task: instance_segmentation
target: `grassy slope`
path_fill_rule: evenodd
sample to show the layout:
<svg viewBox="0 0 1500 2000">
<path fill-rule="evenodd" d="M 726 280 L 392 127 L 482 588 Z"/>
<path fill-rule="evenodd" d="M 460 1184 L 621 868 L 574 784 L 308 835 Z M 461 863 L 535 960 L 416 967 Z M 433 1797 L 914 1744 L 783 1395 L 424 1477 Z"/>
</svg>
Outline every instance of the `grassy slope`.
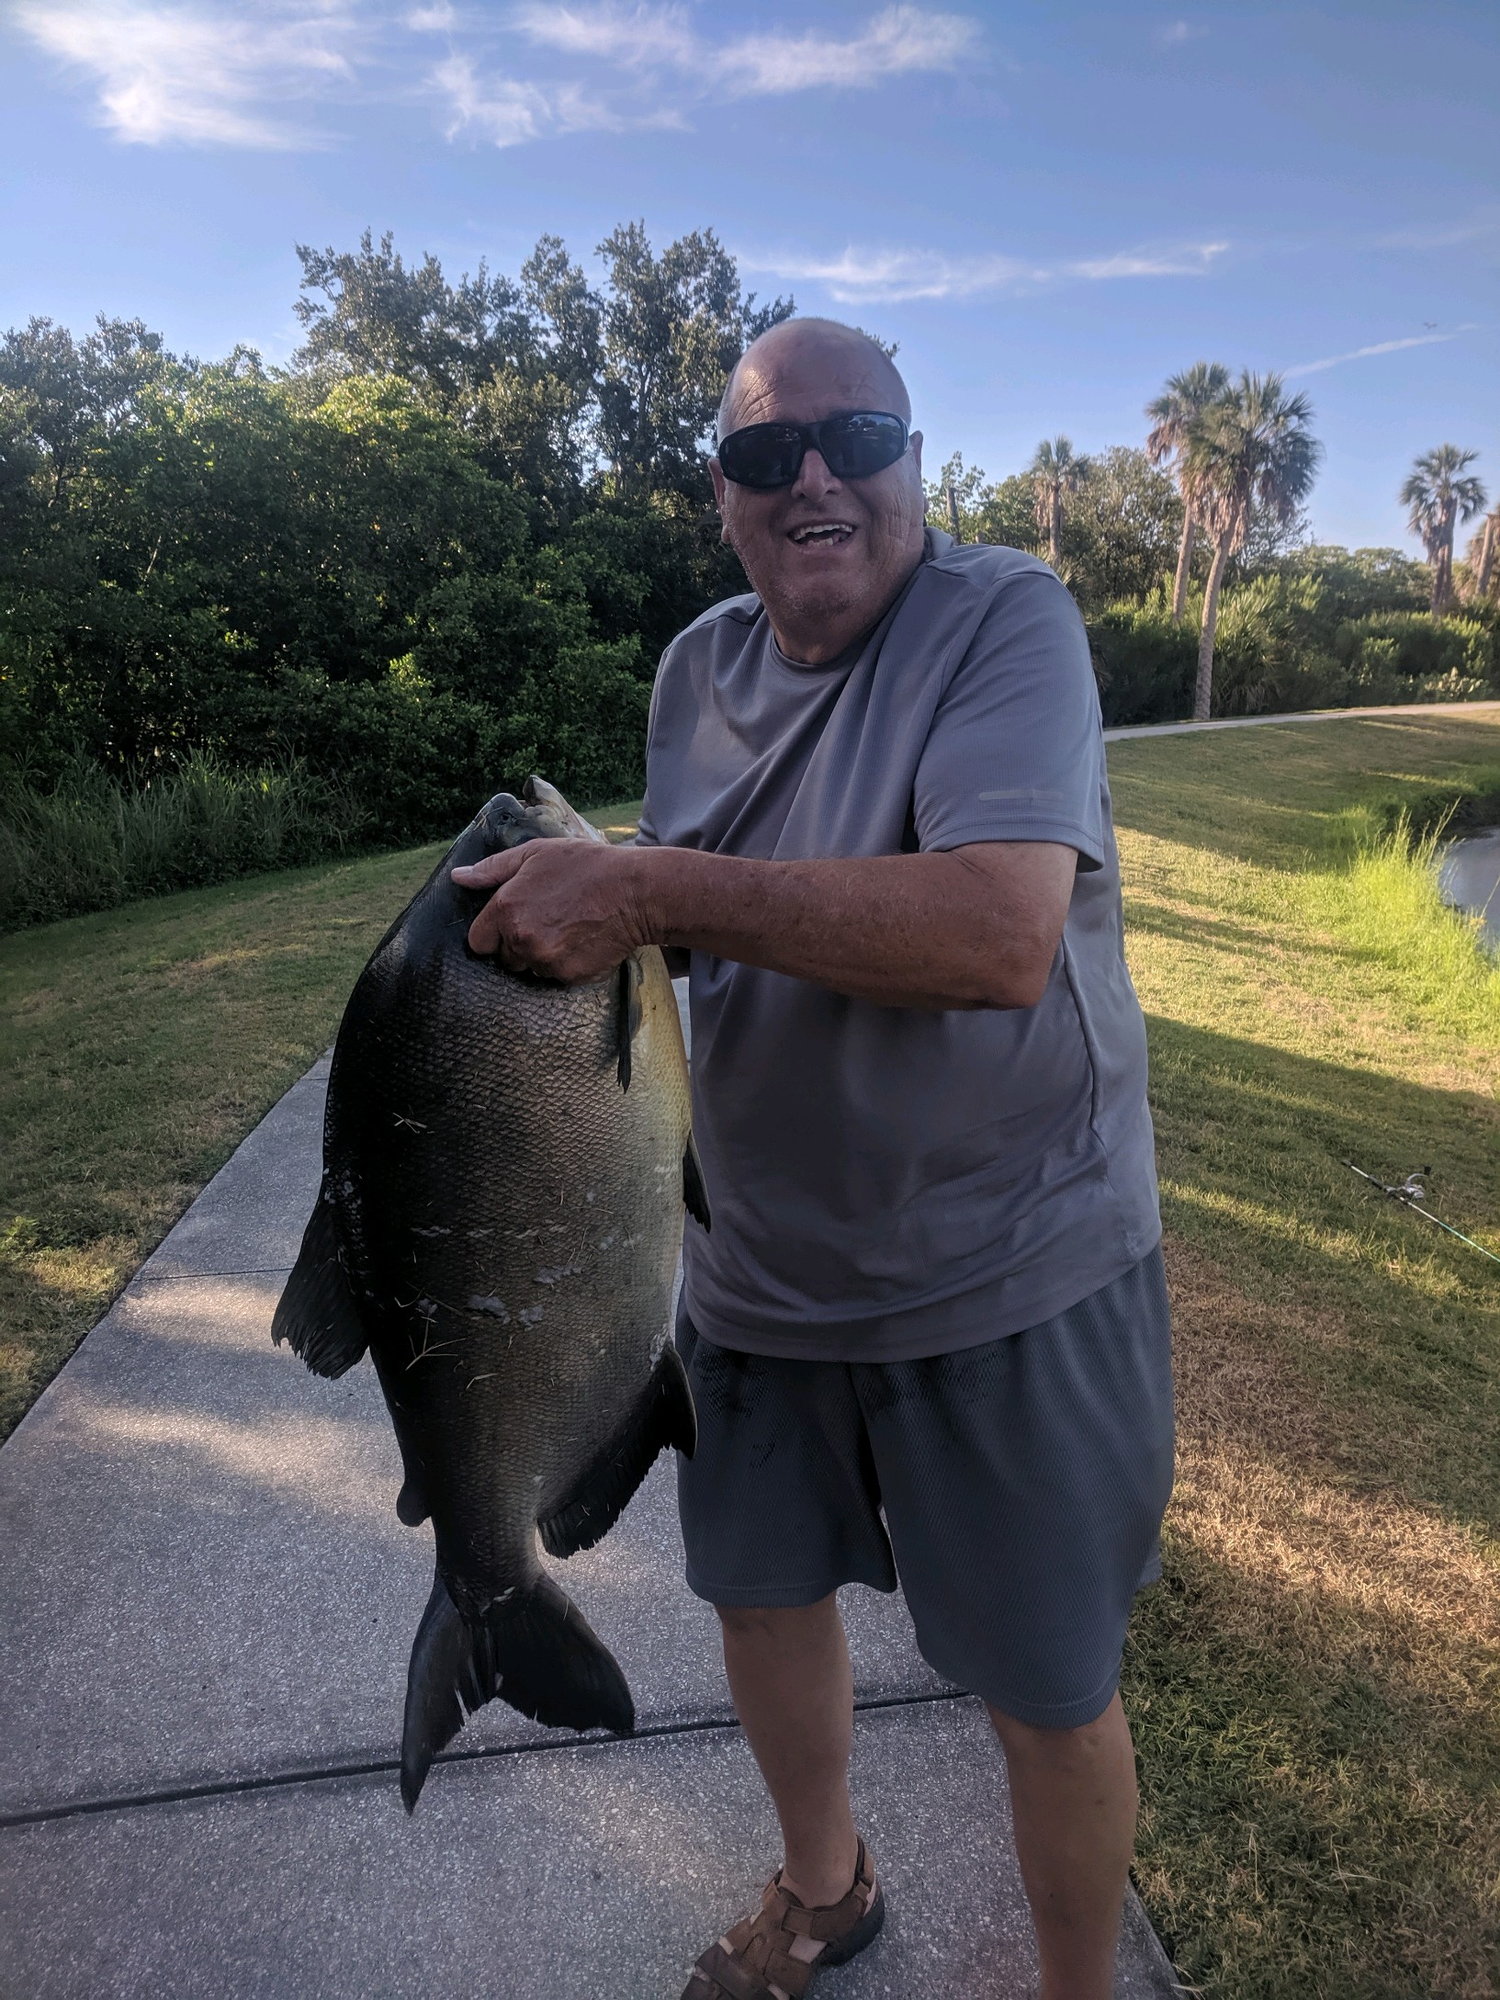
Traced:
<svg viewBox="0 0 1500 2000">
<path fill-rule="evenodd" d="M 1500 1992 L 1500 1660 L 1496 1422 L 1500 1414 L 1500 1271 L 1360 1188 L 1341 1155 L 1392 1179 L 1422 1165 L 1439 1212 L 1500 1250 L 1500 987 L 1460 923 L 1414 892 L 1407 870 L 1351 865 L 1356 836 L 1391 798 L 1500 782 L 1500 726 L 1457 717 L 1303 725 L 1112 745 L 1110 762 L 1126 870 L 1131 961 L 1147 1011 L 1177 1318 L 1183 1452 L 1163 1587 L 1142 1599 L 1126 1673 L 1145 1774 L 1139 1882 L 1187 1977 L 1215 1995 L 1374 2000 Z M 38 1219 L 42 1248 L 17 1238 L 0 1300 L 17 1411 L 233 1142 L 327 1041 L 361 957 L 432 857 L 391 856 L 164 899 L 0 943 L 0 978 L 15 1026 L 4 1084 L 8 1124 L 29 1134 L 0 1206 Z"/>
<path fill-rule="evenodd" d="M 1347 862 L 1362 806 L 1430 788 L 1434 778 L 1491 785 L 1500 766 L 1500 727 L 1455 719 L 1308 725 L 1114 745 L 1110 761 L 1126 876 L 1130 959 L 1151 1027 L 1155 1108 L 1177 1317 L 1182 1446 L 1163 1588 L 1141 1600 L 1126 1677 L 1143 1763 L 1145 1813 L 1137 1876 L 1186 1976 L 1212 1994 L 1298 1996 L 1494 1995 L 1500 1961 L 1500 1472 L 1500 1269 L 1360 1186 L 1343 1157 L 1393 1181 L 1420 1165 L 1438 1213 L 1500 1251 L 1500 984 L 1461 921 L 1414 893 L 1409 870 Z"/>
</svg>

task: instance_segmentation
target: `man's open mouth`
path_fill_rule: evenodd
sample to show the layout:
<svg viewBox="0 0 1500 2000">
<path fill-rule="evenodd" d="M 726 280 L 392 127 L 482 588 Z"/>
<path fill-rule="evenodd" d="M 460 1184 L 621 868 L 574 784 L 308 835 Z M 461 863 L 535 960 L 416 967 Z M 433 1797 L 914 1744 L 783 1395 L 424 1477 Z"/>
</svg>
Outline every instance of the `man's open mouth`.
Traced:
<svg viewBox="0 0 1500 2000">
<path fill-rule="evenodd" d="M 789 530 L 789 537 L 797 546 L 835 546 L 847 541 L 855 531 L 853 525 L 846 522 L 831 521 L 807 524 Z"/>
</svg>

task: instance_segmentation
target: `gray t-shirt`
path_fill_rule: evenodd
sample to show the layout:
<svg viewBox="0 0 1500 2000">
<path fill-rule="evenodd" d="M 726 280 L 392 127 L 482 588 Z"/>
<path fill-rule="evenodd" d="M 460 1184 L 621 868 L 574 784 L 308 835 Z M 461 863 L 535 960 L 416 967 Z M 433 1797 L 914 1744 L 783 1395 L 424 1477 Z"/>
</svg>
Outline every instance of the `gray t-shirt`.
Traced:
<svg viewBox="0 0 1500 2000">
<path fill-rule="evenodd" d="M 1119 881 L 1096 689 L 1082 623 L 1067 590 L 1041 562 L 1007 547 L 960 545 L 930 530 L 925 559 L 876 630 L 836 662 L 802 666 L 781 654 L 757 596 L 716 604 L 666 649 L 653 697 L 641 842 L 776 860 L 884 855 L 1000 840 L 1063 842 L 1079 852 L 1067 927 L 1041 1001 L 1032 1009 L 934 1012 L 875 1005 L 790 977 L 694 951 L 690 976 L 694 1126 L 711 1205 L 712 1231 L 687 1223 L 684 1284 L 694 1325 L 715 1344 L 782 1357 L 852 1361 L 908 1359 L 972 1346 L 1035 1324 L 1065 1309 L 1137 1263 L 1159 1239 L 1143 1020 L 1123 959 Z"/>
</svg>

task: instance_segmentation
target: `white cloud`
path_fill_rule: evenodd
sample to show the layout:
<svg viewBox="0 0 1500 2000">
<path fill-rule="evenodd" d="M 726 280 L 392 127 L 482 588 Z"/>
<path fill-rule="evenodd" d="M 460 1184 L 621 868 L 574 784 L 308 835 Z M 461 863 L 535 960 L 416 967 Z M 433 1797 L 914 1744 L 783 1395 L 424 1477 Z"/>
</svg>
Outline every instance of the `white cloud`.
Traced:
<svg viewBox="0 0 1500 2000">
<path fill-rule="evenodd" d="M 102 121 L 126 142 L 157 144 L 169 141 L 274 148 L 315 144 L 315 136 L 285 120 L 286 102 L 351 75 L 352 17 L 333 7 L 258 10 L 252 18 L 219 5 L 159 5 L 147 0 L 24 0 L 13 15 L 21 29 L 45 49 L 86 73 L 96 84 Z"/>
<path fill-rule="evenodd" d="M 848 247 L 836 257 L 824 258 L 795 254 L 740 255 L 739 261 L 747 270 L 768 272 L 785 279 L 817 282 L 826 285 L 833 298 L 844 303 L 952 298 L 1044 280 L 1047 274 L 1003 254 L 956 257 L 921 250 Z"/>
<path fill-rule="evenodd" d="M 748 270 L 766 272 L 787 280 L 825 284 L 833 298 L 842 303 L 962 298 L 993 291 L 1023 292 L 1070 279 L 1092 281 L 1128 278 L 1205 275 L 1213 258 L 1228 248 L 1227 243 L 1211 243 L 1155 253 L 1127 252 L 1102 258 L 1041 265 L 996 252 L 954 257 L 940 252 L 904 248 L 848 246 L 835 257 L 820 257 L 794 252 L 739 252 L 739 262 Z"/>
<path fill-rule="evenodd" d="M 861 32 L 843 38 L 816 32 L 799 35 L 773 32 L 713 43 L 698 33 L 684 8 L 674 5 L 621 6 L 616 0 L 604 0 L 596 6 L 559 8 L 527 3 L 512 17 L 515 25 L 534 43 L 574 55 L 638 68 L 672 68 L 690 75 L 701 88 L 718 88 L 740 96 L 789 94 L 815 88 L 866 88 L 894 75 L 953 69 L 978 43 L 978 24 L 965 17 L 896 4 L 873 16 Z"/>
<path fill-rule="evenodd" d="M 1378 247 L 1423 250 L 1458 247 L 1494 236 L 1500 231 L 1500 210 L 1492 209 L 1455 222 L 1423 225 L 1382 235 L 1375 239 Z"/>
<path fill-rule="evenodd" d="M 1069 275 L 1095 280 L 1147 277 L 1194 276 L 1207 274 L 1214 259 L 1230 248 L 1226 240 L 1192 245 L 1184 245 L 1156 252 L 1146 251 L 1116 253 L 1104 258 L 1079 261 L 1062 267 Z"/>
<path fill-rule="evenodd" d="M 895 75 L 952 69 L 975 48 L 977 33 L 976 23 L 958 15 L 926 12 L 914 6 L 897 5 L 874 17 L 863 33 L 844 40 L 819 34 L 750 36 L 724 46 L 715 52 L 716 73 L 734 93 L 746 95 L 784 94 L 815 88 L 866 88 Z"/>
<path fill-rule="evenodd" d="M 1155 38 L 1162 47 L 1174 47 L 1202 37 L 1208 32 L 1204 26 L 1177 19 L 1158 30 Z"/>
<path fill-rule="evenodd" d="M 1466 323 L 1446 332 L 1432 332 L 1372 344 L 1344 353 L 1293 366 L 1281 371 L 1284 376 L 1290 377 L 1325 371 L 1351 361 L 1429 345 L 1447 343 L 1468 332 L 1479 330 L 1476 323 Z"/>
<path fill-rule="evenodd" d="M 531 42 L 573 55 L 641 67 L 661 63 L 684 68 L 692 66 L 703 47 L 682 8 L 675 6 L 622 5 L 606 3 L 585 8 L 531 4 L 520 7 L 511 19 Z"/>
<path fill-rule="evenodd" d="M 438 0 L 437 4 L 418 6 L 403 17 L 403 25 L 414 33 L 441 33 L 453 29 L 457 23 L 456 9 L 445 0 Z"/>
<path fill-rule="evenodd" d="M 616 130 L 677 123 L 674 113 L 651 110 L 633 116 L 571 81 L 547 86 L 516 78 L 480 74 L 472 58 L 458 54 L 435 66 L 430 83 L 449 102 L 449 137 L 471 128 L 497 146 L 508 147 L 546 137 L 587 130 Z"/>
</svg>

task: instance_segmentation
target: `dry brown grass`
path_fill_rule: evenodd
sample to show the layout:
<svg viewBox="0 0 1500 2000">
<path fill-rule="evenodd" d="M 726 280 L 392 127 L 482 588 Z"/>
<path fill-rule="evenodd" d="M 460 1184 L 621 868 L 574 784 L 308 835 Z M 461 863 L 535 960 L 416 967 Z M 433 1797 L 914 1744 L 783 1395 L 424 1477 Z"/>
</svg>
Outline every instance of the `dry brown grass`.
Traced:
<svg viewBox="0 0 1500 2000">
<path fill-rule="evenodd" d="M 1259 1301 L 1188 1244 L 1169 1242 L 1179 1401 L 1179 1471 L 1166 1537 L 1167 1587 L 1143 1604 L 1129 1682 L 1145 1753 L 1141 1886 L 1148 1905 L 1208 1994 L 1450 1996 L 1455 2000 L 1494 2000 L 1500 1963 L 1500 1794 L 1489 1775 L 1500 1768 L 1500 1569 L 1483 1534 L 1419 1497 L 1424 1460 L 1414 1434 L 1378 1420 L 1375 1407 L 1325 1401 L 1305 1362 L 1358 1344 L 1339 1306 Z M 1189 1860 L 1181 1844 L 1210 1815 L 1208 1846 Z"/>
</svg>

